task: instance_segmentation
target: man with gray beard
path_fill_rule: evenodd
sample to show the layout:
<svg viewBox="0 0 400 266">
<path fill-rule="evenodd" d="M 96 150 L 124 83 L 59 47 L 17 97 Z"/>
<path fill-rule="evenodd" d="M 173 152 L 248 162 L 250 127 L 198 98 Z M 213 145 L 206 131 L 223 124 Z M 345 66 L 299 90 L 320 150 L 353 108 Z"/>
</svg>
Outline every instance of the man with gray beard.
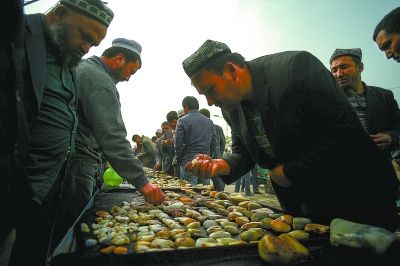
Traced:
<svg viewBox="0 0 400 266">
<path fill-rule="evenodd" d="M 22 216 L 16 223 L 16 240 L 11 257 L 10 265 L 21 265 L 25 264 L 22 260 L 28 257 L 31 265 L 46 265 L 47 254 L 50 244 L 53 220 L 56 212 L 66 167 L 71 154 L 74 150 L 75 137 L 78 121 L 76 113 L 77 105 L 77 96 L 75 82 L 75 67 L 83 55 L 87 53 L 92 46 L 96 46 L 104 39 L 109 25 L 113 17 L 113 12 L 99 0 L 61 0 L 45 14 L 25 15 L 23 24 L 24 38 L 23 48 L 14 51 L 14 56 L 22 59 L 21 70 L 21 85 L 24 89 L 20 99 L 26 107 L 26 119 L 28 127 L 29 137 L 24 145 L 20 145 L 17 149 L 19 163 L 26 172 L 31 193 L 17 196 L 24 204 L 24 217 L 34 217 L 27 227 Z M 34 241 L 35 248 L 31 248 Z"/>
</svg>

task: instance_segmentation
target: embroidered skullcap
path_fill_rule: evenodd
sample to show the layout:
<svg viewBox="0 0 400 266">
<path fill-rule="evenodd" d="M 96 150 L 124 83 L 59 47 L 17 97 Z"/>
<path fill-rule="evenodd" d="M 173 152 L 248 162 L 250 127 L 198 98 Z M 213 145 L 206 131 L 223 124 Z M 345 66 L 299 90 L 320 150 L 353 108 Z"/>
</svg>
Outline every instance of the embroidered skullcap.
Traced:
<svg viewBox="0 0 400 266">
<path fill-rule="evenodd" d="M 182 65 L 185 72 L 190 78 L 197 72 L 204 67 L 212 63 L 215 59 L 220 57 L 223 55 L 231 52 L 230 48 L 224 43 L 216 41 L 210 40 L 206 40 L 200 47 L 200 48 L 187 58 L 183 61 Z"/>
<path fill-rule="evenodd" d="M 114 16 L 113 11 L 105 5 L 102 1 L 98 0 L 60 0 L 59 3 L 64 5 L 80 13 L 98 21 L 108 27 L 112 20 Z"/>
<path fill-rule="evenodd" d="M 117 38 L 112 41 L 112 46 L 121 47 L 129 50 L 133 52 L 139 56 L 140 57 L 142 49 L 141 45 L 137 42 L 133 40 L 129 40 L 124 38 Z"/>
<path fill-rule="evenodd" d="M 360 48 L 353 48 L 349 49 L 336 49 L 330 58 L 330 65 L 334 59 L 343 56 L 350 56 L 356 58 L 361 62 L 362 60 L 362 52 Z"/>
<path fill-rule="evenodd" d="M 156 133 L 162 133 L 162 129 L 158 129 L 157 128 Z"/>
</svg>

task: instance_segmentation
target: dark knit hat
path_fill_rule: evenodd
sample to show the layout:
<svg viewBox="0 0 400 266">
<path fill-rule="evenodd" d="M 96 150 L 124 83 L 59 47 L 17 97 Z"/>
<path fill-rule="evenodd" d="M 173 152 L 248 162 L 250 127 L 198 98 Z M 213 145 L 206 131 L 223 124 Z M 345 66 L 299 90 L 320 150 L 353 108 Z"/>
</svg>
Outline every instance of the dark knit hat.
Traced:
<svg viewBox="0 0 400 266">
<path fill-rule="evenodd" d="M 210 40 L 206 40 L 200 47 L 200 48 L 187 58 L 183 61 L 182 65 L 185 72 L 190 78 L 192 76 L 202 68 L 209 64 L 214 60 L 219 57 L 223 55 L 231 52 L 230 48 L 224 43 L 216 41 Z"/>
<path fill-rule="evenodd" d="M 334 59 L 343 56 L 350 56 L 356 58 L 361 62 L 362 58 L 362 52 L 360 48 L 353 48 L 349 49 L 336 49 L 330 58 L 330 65 Z"/>
<path fill-rule="evenodd" d="M 109 8 L 100 0 L 60 0 L 60 4 L 62 4 L 80 13 L 96 20 L 108 27 L 112 20 L 114 16 L 113 11 Z"/>
</svg>

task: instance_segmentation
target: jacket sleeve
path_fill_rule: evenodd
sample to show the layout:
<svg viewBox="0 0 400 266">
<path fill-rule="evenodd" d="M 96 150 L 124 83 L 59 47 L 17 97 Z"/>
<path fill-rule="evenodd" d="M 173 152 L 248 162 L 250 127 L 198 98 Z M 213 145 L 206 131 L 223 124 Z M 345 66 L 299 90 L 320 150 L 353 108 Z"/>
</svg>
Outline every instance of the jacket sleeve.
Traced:
<svg viewBox="0 0 400 266">
<path fill-rule="evenodd" d="M 291 62 L 290 69 L 290 73 L 292 93 L 296 93 L 296 99 L 295 106 L 291 108 L 297 108 L 301 122 L 306 129 L 314 128 L 315 132 L 307 132 L 310 134 L 315 134 L 315 138 L 310 142 L 308 147 L 283 164 L 283 170 L 285 175 L 293 184 L 307 182 L 309 176 L 323 175 L 323 173 L 316 173 L 321 165 L 329 165 L 333 162 L 328 162 L 329 158 L 333 158 L 337 147 L 341 147 L 349 145 L 360 140 L 360 133 L 361 125 L 343 91 L 337 84 L 332 75 L 316 57 L 307 52 L 301 52 L 296 55 Z"/>
<path fill-rule="evenodd" d="M 176 160 L 179 164 L 182 160 L 183 154 L 184 136 L 185 133 L 184 124 L 180 118 L 177 123 L 175 134 L 175 144 L 174 142 Z"/>
<path fill-rule="evenodd" d="M 81 102 L 82 109 L 93 131 L 95 139 L 101 150 L 108 161 L 119 175 L 127 180 L 136 187 L 139 188 L 149 182 L 144 173 L 142 164 L 138 158 L 134 156 L 130 143 L 126 138 L 127 134 L 125 126 L 122 117 L 118 96 L 114 88 L 108 88 L 103 85 L 97 84 L 93 85 L 96 81 L 92 81 L 89 83 L 80 82 L 81 86 L 84 84 L 90 84 L 92 87 L 97 85 L 101 87 L 89 95 L 85 102 Z"/>
<path fill-rule="evenodd" d="M 392 151 L 398 148 L 399 148 L 400 144 L 399 141 L 400 141 L 399 137 L 400 131 L 400 110 L 397 102 L 394 97 L 393 92 L 389 90 L 385 90 L 386 92 L 387 98 L 390 103 L 390 123 L 389 128 L 393 129 L 389 131 L 386 132 L 390 135 L 391 139 L 391 146 L 390 148 Z"/>
<path fill-rule="evenodd" d="M 217 128 L 219 132 L 220 148 L 221 156 L 222 156 L 225 150 L 226 142 L 226 138 L 223 131 L 221 127 L 217 127 Z"/>
<path fill-rule="evenodd" d="M 219 142 L 217 141 L 217 137 L 216 128 L 212 121 L 211 123 L 212 125 L 212 137 L 210 147 L 210 154 L 212 158 L 215 158 L 220 157 L 218 153 L 219 153 L 220 146 L 219 148 Z"/>
<path fill-rule="evenodd" d="M 156 141 L 156 148 L 155 153 L 156 163 L 160 164 L 161 166 L 162 158 L 161 145 L 162 137 L 160 138 Z"/>
</svg>

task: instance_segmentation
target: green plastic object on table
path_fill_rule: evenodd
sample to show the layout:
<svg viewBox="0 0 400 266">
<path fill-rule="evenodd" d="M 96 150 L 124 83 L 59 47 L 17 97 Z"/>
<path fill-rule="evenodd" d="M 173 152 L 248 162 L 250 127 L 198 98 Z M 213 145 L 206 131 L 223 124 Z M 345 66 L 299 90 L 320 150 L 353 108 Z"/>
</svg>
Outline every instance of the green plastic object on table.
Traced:
<svg viewBox="0 0 400 266">
<path fill-rule="evenodd" d="M 123 180 L 123 178 L 119 176 L 115 170 L 109 165 L 109 168 L 104 172 L 103 179 L 105 185 L 109 187 L 116 187 L 120 185 Z"/>
</svg>

